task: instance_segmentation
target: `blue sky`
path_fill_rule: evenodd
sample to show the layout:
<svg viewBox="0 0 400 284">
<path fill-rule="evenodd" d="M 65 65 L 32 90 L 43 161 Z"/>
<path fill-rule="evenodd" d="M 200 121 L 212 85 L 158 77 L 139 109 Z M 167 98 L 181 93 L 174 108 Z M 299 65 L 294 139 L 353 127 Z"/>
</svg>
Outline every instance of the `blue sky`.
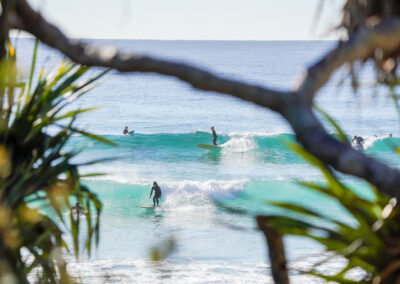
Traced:
<svg viewBox="0 0 400 284">
<path fill-rule="evenodd" d="M 85 38 L 169 39 L 204 40 L 292 40 L 331 39 L 337 36 L 333 34 L 327 36 L 326 32 L 337 22 L 340 8 L 344 0 L 180 0 L 30 0 L 29 2 L 49 19 L 65 30 L 69 36 Z M 315 12 L 320 1 L 325 2 L 322 16 L 316 30 L 313 26 Z"/>
</svg>

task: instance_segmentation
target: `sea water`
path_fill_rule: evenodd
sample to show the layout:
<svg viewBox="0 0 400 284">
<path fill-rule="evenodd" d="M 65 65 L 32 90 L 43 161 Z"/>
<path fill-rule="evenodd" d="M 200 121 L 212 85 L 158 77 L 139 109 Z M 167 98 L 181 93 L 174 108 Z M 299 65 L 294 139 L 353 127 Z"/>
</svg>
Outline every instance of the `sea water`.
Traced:
<svg viewBox="0 0 400 284">
<path fill-rule="evenodd" d="M 99 246 L 91 258 L 82 256 L 79 262 L 71 261 L 68 268 L 85 283 L 263 283 L 271 281 L 265 238 L 257 229 L 254 216 L 265 213 L 276 213 L 277 210 L 267 205 L 266 201 L 287 201 L 308 206 L 330 216 L 350 223 L 353 221 L 337 203 L 312 193 L 297 185 L 295 181 L 323 181 L 320 173 L 286 148 L 282 142 L 295 141 L 295 137 L 284 119 L 271 111 L 225 95 L 195 90 L 187 84 L 174 78 L 152 74 L 132 73 L 126 74 L 112 71 L 103 78 L 99 86 L 70 107 L 100 107 L 98 111 L 82 116 L 78 122 L 79 127 L 103 136 L 119 145 L 112 147 L 75 135 L 67 148 L 83 150 L 76 161 L 86 161 L 103 157 L 114 157 L 118 159 L 81 169 L 83 173 L 102 172 L 108 175 L 83 180 L 84 184 L 100 196 L 104 208 L 101 217 L 101 234 Z M 124 51 L 149 54 L 158 57 L 193 64 L 224 77 L 284 90 L 294 89 L 305 69 L 336 44 L 329 41 L 182 41 L 90 40 L 97 46 L 113 45 Z M 335 118 L 347 134 L 363 136 L 366 140 L 366 153 L 398 167 L 400 163 L 393 153 L 391 145 L 399 142 L 399 123 L 395 107 L 385 88 L 372 87 L 373 75 L 367 64 L 366 70 L 360 73 L 361 88 L 354 93 L 344 70 L 336 73 L 331 82 L 318 93 L 317 104 Z M 292 267 L 304 269 L 320 259 L 323 248 L 315 243 L 299 237 L 285 238 L 288 257 Z M 28 74 L 33 48 L 33 39 L 14 39 L 20 72 Z M 36 73 L 43 67 L 48 71 L 57 66 L 64 57 L 41 44 L 39 49 Z M 176 247 L 166 259 L 157 265 L 149 261 L 151 249 L 171 238 L 175 239 Z M 149 193 L 153 181 L 157 181 L 162 190 L 161 209 L 154 211 L 135 207 L 141 205 L 150 206 Z M 367 198 L 370 193 L 366 185 L 356 179 L 343 176 L 348 184 Z M 221 149 L 207 150 L 196 147 L 200 143 L 212 143 L 211 126 L 215 127 Z M 316 279 L 292 272 L 293 283 L 320 283 Z M 217 206 L 218 202 L 246 211 L 245 215 L 232 214 Z M 323 269 L 332 272 L 344 265 L 343 260 L 335 260 Z M 124 136 L 122 132 L 125 126 L 135 131 L 134 135 Z M 89 70 L 90 76 L 101 72 L 100 67 Z M 329 132 L 334 130 L 325 123 Z M 394 137 L 388 138 L 390 132 Z"/>
</svg>

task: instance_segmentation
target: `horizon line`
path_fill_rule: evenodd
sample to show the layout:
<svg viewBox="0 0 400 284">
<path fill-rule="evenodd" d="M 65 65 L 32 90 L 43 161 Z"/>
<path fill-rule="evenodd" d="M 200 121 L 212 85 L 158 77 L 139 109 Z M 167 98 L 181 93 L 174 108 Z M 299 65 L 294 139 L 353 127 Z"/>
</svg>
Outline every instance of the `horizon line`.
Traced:
<svg viewBox="0 0 400 284">
<path fill-rule="evenodd" d="M 103 38 L 101 37 L 97 38 L 75 37 L 68 37 L 68 39 L 79 40 L 136 40 L 141 41 L 139 40 L 148 41 L 239 41 L 252 41 L 256 42 L 257 41 L 261 42 L 272 41 L 336 41 L 339 39 L 168 39 L 146 38 Z M 19 35 L 17 36 L 11 35 L 10 38 L 15 39 L 33 39 L 36 37 L 32 36 Z"/>
</svg>

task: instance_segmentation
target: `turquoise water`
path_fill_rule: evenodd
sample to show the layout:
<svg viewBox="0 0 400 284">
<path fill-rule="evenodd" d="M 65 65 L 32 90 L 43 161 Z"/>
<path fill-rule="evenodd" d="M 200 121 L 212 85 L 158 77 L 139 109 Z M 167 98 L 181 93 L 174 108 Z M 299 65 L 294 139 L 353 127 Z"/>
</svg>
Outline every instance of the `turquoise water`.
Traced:
<svg viewBox="0 0 400 284">
<path fill-rule="evenodd" d="M 197 91 L 177 80 L 152 74 L 123 74 L 111 72 L 98 87 L 71 107 L 85 107 L 100 106 L 100 110 L 82 117 L 78 124 L 117 143 L 119 147 L 110 147 L 76 135 L 66 147 L 83 150 L 75 162 L 86 161 L 103 157 L 115 157 L 115 160 L 85 168 L 81 168 L 81 172 L 104 172 L 107 176 L 85 179 L 84 183 L 99 195 L 104 206 L 101 222 L 101 236 L 99 248 L 91 259 L 83 258 L 79 263 L 71 262 L 70 269 L 84 279 L 84 283 L 98 283 L 108 276 L 108 282 L 137 283 L 263 283 L 271 281 L 263 236 L 255 228 L 254 215 L 278 211 L 266 205 L 266 201 L 288 201 L 309 206 L 325 214 L 352 224 L 352 220 L 337 203 L 317 194 L 313 194 L 293 183 L 297 180 L 322 182 L 321 174 L 287 149 L 281 141 L 294 141 L 295 137 L 283 119 L 272 112 L 227 96 Z M 124 50 L 149 53 L 156 56 L 191 62 L 222 75 L 254 83 L 285 89 L 291 88 L 304 67 L 308 65 L 334 45 L 330 42 L 133 41 L 115 41 L 95 40 L 96 45 L 115 45 Z M 338 87 L 336 83 L 343 77 L 343 72 L 334 75 L 333 83 L 322 89 L 317 103 L 339 121 L 348 135 L 362 135 L 365 139 L 365 153 L 399 167 L 400 163 L 392 147 L 398 145 L 400 136 L 398 118 L 392 102 L 384 88 L 373 88 L 366 84 L 356 96 L 347 81 Z M 288 256 L 294 266 L 304 268 L 320 258 L 322 249 L 314 243 L 301 238 L 286 238 Z M 176 240 L 177 247 L 161 265 L 155 266 L 148 261 L 151 248 L 172 237 Z M 17 48 L 20 70 L 27 72 L 32 48 L 32 40 L 20 39 Z M 152 211 L 135 207 L 153 204 L 148 198 L 151 184 L 156 179 L 162 190 L 161 210 Z M 60 63 L 60 56 L 41 45 L 39 52 L 38 66 L 49 69 Z M 372 195 L 364 183 L 343 175 L 343 180 L 367 199 Z M 212 136 L 209 130 L 213 124 L 216 128 L 221 149 L 207 150 L 196 147 L 200 143 L 212 143 Z M 214 200 L 248 211 L 248 215 L 233 215 L 216 206 Z M 293 273 L 293 283 L 318 283 L 318 281 Z M 367 84 L 373 79 L 368 67 L 361 77 Z M 124 126 L 136 131 L 134 135 L 121 136 Z M 331 270 L 343 264 L 339 259 L 326 269 Z M 100 70 L 94 68 L 90 74 L 94 74 Z M 390 132 L 394 137 L 388 138 Z"/>
</svg>

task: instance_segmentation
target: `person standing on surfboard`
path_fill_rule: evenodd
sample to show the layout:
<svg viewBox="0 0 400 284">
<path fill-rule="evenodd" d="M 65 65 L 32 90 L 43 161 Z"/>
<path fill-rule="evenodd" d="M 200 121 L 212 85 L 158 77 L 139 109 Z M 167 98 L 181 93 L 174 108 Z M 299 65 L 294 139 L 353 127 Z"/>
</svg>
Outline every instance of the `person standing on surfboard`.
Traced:
<svg viewBox="0 0 400 284">
<path fill-rule="evenodd" d="M 154 181 L 153 184 L 149 198 L 150 199 L 152 195 L 154 189 L 154 193 L 153 202 L 155 208 L 157 202 L 157 207 L 159 207 L 159 198 L 161 198 L 161 190 L 156 181 Z"/>
<path fill-rule="evenodd" d="M 217 146 L 216 139 L 217 141 L 217 136 L 216 132 L 214 128 L 214 126 L 211 127 L 213 138 L 213 143 L 216 147 Z"/>
</svg>

